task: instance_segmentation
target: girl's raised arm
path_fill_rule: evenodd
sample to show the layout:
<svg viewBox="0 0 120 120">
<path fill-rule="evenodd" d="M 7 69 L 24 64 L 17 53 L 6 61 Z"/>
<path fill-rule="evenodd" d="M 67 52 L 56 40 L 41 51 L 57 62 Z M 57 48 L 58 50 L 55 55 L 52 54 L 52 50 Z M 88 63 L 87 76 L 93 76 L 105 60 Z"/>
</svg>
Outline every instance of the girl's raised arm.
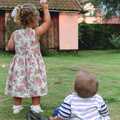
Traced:
<svg viewBox="0 0 120 120">
<path fill-rule="evenodd" d="M 37 35 L 41 35 L 45 33 L 45 31 L 46 33 L 49 27 L 50 27 L 51 19 L 50 14 L 48 8 L 48 4 L 43 2 L 42 4 L 41 2 L 42 9 L 43 7 L 44 16 L 44 20 L 42 24 L 40 26 L 35 29 Z"/>
</svg>

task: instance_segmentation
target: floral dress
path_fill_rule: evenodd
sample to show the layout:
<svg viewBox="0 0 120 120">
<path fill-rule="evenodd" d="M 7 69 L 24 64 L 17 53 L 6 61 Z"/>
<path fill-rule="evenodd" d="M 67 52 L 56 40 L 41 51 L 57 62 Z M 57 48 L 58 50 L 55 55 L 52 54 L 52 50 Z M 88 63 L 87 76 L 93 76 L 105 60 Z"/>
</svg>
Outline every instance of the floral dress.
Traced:
<svg viewBox="0 0 120 120">
<path fill-rule="evenodd" d="M 16 30 L 13 34 L 13 38 L 15 45 L 15 51 L 16 53 L 10 65 L 10 67 L 6 84 L 5 94 L 14 97 L 18 97 L 25 98 L 29 97 L 42 96 L 46 95 L 48 90 L 47 89 L 46 72 L 45 65 L 43 59 L 41 55 L 39 42 L 35 33 L 35 32 L 36 31 L 31 28 L 28 28 L 24 29 Z"/>
</svg>

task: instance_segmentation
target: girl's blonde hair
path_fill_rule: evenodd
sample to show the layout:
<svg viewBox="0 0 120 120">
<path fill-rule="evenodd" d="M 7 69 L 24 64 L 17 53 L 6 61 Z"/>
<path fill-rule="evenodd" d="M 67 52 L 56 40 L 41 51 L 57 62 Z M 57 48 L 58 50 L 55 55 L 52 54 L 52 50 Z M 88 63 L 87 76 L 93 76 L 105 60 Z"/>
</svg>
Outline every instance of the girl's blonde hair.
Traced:
<svg viewBox="0 0 120 120">
<path fill-rule="evenodd" d="M 25 27 L 29 25 L 33 20 L 34 19 L 35 19 L 39 16 L 39 12 L 36 7 L 32 4 L 24 4 L 22 5 L 17 5 L 15 9 L 15 15 L 13 17 L 15 23 L 18 24 L 23 25 Z"/>
</svg>

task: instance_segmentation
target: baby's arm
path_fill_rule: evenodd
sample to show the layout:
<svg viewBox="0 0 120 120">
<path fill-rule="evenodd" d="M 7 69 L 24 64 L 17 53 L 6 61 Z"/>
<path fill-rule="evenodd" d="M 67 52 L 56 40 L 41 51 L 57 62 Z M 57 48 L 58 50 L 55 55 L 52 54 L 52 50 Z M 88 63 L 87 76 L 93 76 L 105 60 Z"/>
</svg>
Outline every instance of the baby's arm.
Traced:
<svg viewBox="0 0 120 120">
<path fill-rule="evenodd" d="M 103 97 L 101 97 L 99 109 L 99 112 L 102 118 L 102 120 L 110 120 L 110 118 L 108 108 L 105 102 L 102 98 Z"/>
<path fill-rule="evenodd" d="M 15 48 L 15 43 L 14 45 L 13 35 L 14 37 L 13 33 L 12 33 L 8 42 L 5 49 L 7 50 L 5 51 L 14 50 Z"/>
<path fill-rule="evenodd" d="M 44 0 L 40 0 L 40 3 L 43 9 L 44 15 L 44 20 L 42 24 L 38 27 L 35 29 L 37 35 L 41 35 L 45 33 L 48 29 L 50 27 L 51 19 L 50 14 L 48 9 L 48 5 L 45 1 L 44 3 Z"/>
<path fill-rule="evenodd" d="M 56 116 L 54 117 L 50 117 L 50 120 L 62 120 L 69 119 L 71 115 L 71 98 L 72 98 L 70 94 L 69 96 L 68 96 L 65 98 L 63 103 L 58 107 L 54 110 L 54 112 L 53 116 Z"/>
<path fill-rule="evenodd" d="M 110 118 L 107 106 L 105 103 L 105 101 L 102 106 L 101 104 L 101 109 L 99 111 L 100 115 L 101 113 L 102 119 L 103 120 L 110 120 Z"/>
</svg>

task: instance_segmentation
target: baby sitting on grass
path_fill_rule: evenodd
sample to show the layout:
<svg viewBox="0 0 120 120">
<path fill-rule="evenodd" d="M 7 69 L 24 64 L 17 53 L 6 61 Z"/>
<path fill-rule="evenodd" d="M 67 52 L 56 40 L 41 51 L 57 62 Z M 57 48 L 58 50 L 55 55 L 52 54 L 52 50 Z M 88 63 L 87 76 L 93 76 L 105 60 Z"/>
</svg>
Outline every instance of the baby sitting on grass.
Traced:
<svg viewBox="0 0 120 120">
<path fill-rule="evenodd" d="M 75 92 L 74 92 L 66 97 L 64 100 L 64 101 L 54 112 L 53 117 L 48 118 L 51 120 L 110 120 L 109 114 L 107 106 L 104 101 L 102 97 L 101 96 L 97 94 L 98 88 L 98 81 L 97 81 L 95 76 L 86 71 L 80 70 L 77 75 L 75 80 L 74 87 Z"/>
</svg>

